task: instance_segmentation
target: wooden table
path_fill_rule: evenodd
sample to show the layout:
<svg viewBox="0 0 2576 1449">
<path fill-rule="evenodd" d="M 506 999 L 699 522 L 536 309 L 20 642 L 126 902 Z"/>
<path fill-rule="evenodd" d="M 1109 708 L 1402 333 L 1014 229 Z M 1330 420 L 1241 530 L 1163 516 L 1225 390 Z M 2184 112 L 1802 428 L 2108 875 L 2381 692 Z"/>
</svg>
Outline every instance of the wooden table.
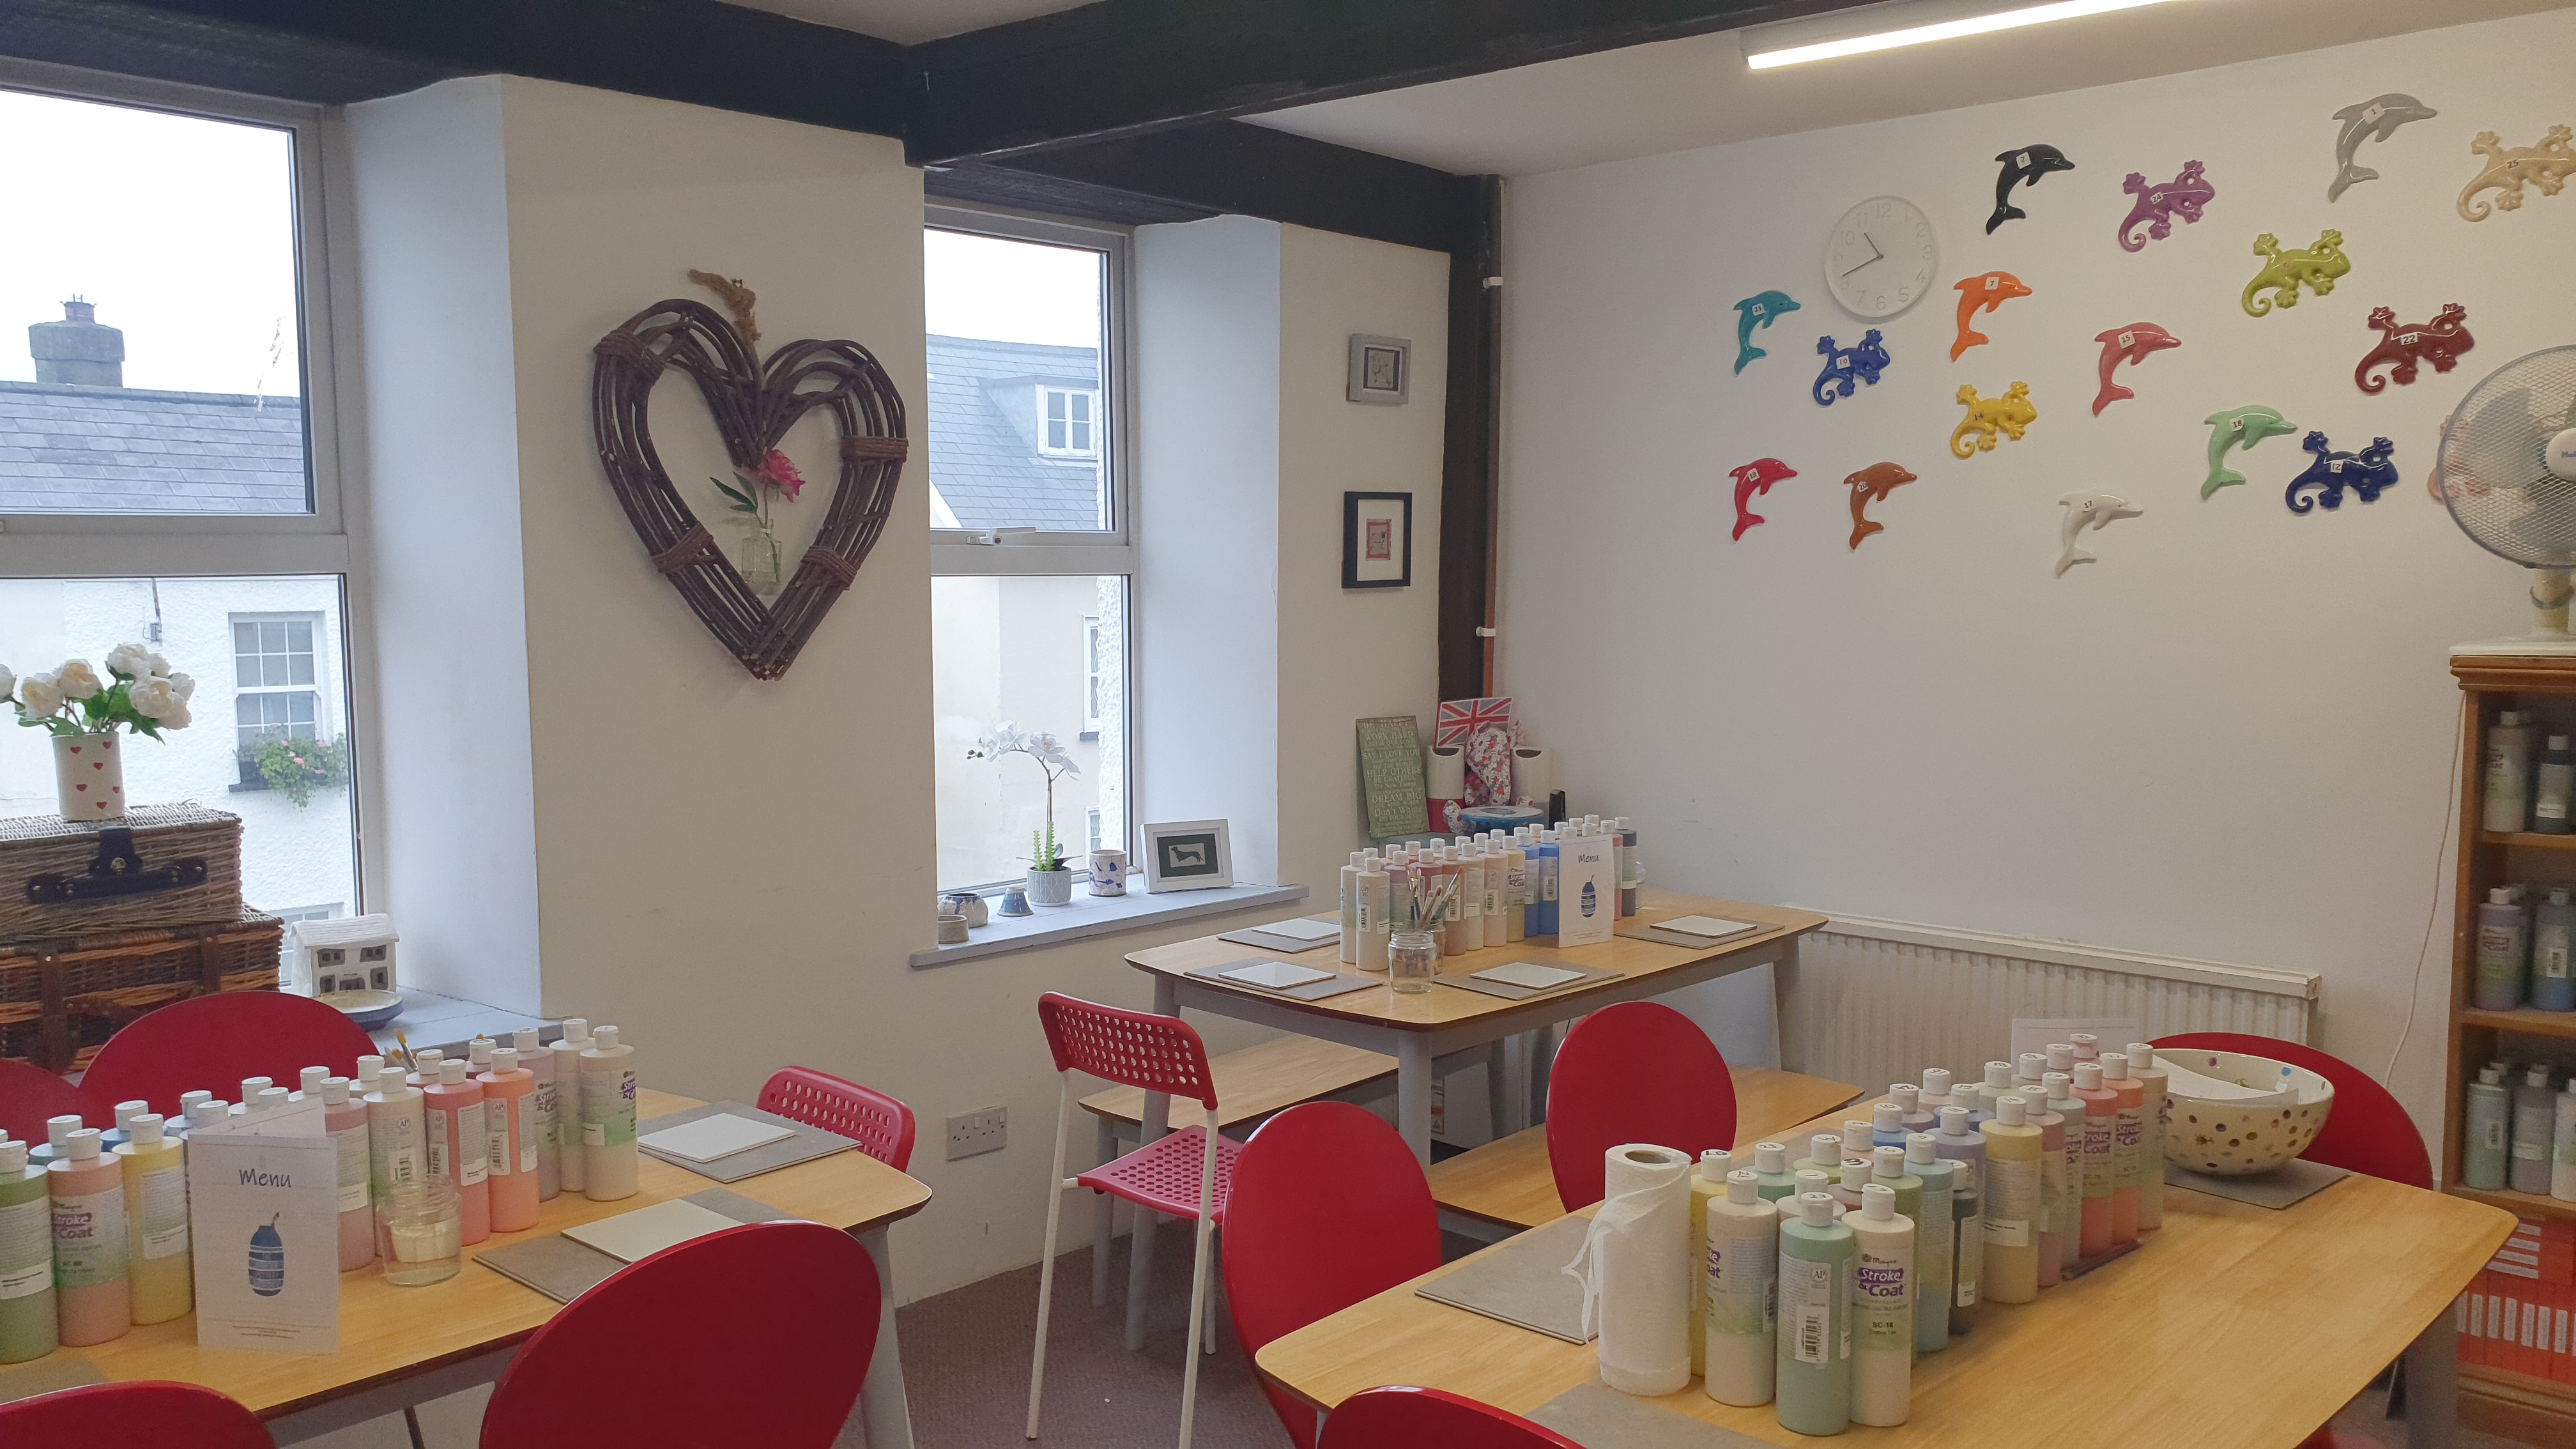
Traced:
<svg viewBox="0 0 2576 1449">
<path fill-rule="evenodd" d="M 550 1298 L 469 1260 L 455 1279 L 411 1289 L 388 1284 L 376 1266 L 342 1275 L 339 1352 L 325 1356 L 198 1348 L 193 1315 L 137 1329 L 110 1343 L 56 1351 L 86 1360 L 108 1380 L 179 1380 L 218 1389 L 261 1415 L 279 1444 L 288 1444 L 496 1379 L 518 1346 L 563 1306 Z M 896 1339 L 887 1226 L 920 1210 L 932 1196 L 927 1186 L 860 1152 L 848 1151 L 729 1184 L 728 1189 L 796 1217 L 840 1227 L 862 1236 L 884 1286 L 878 1342 L 864 1384 L 860 1410 L 872 1449 L 908 1449 L 912 1441 Z M 709 1179 L 641 1153 L 639 1194 L 603 1203 L 569 1193 L 543 1204 L 539 1226 L 467 1247 L 466 1256 L 717 1186 Z M 702 1105 L 694 1100 L 644 1088 L 638 1092 L 638 1117 L 648 1119 Z"/>
</svg>

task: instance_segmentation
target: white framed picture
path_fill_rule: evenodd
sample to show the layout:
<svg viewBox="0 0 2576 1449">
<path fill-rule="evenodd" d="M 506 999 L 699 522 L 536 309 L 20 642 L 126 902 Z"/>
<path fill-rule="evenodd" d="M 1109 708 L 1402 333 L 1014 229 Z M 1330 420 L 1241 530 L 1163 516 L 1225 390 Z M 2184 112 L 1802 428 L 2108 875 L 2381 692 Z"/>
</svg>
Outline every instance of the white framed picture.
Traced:
<svg viewBox="0 0 2576 1449">
<path fill-rule="evenodd" d="M 1410 340 L 1353 333 L 1349 338 L 1347 399 L 1352 402 L 1402 406 L 1408 399 L 1410 373 Z"/>
<path fill-rule="evenodd" d="M 1209 820 L 1146 825 L 1142 830 L 1148 893 L 1231 887 L 1233 881 L 1227 820 Z"/>
</svg>

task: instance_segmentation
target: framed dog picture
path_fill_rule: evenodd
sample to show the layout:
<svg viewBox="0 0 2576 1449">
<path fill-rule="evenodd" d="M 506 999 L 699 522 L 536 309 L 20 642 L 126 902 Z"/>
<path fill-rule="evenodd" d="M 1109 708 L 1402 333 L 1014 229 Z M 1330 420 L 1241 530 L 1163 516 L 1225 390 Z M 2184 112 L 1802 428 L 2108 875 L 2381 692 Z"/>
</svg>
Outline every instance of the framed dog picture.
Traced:
<svg viewBox="0 0 2576 1449">
<path fill-rule="evenodd" d="M 1345 507 L 1342 587 L 1348 589 L 1408 587 L 1411 581 L 1412 493 L 1389 492 L 1345 492 Z"/>
<path fill-rule="evenodd" d="M 1147 825 L 1142 829 L 1148 893 L 1231 887 L 1233 881 L 1227 820 L 1207 820 Z"/>
<path fill-rule="evenodd" d="M 1408 340 L 1358 334 L 1349 337 L 1347 399 L 1352 402 L 1385 405 L 1403 405 L 1408 399 L 1410 368 L 1410 344 Z"/>
</svg>

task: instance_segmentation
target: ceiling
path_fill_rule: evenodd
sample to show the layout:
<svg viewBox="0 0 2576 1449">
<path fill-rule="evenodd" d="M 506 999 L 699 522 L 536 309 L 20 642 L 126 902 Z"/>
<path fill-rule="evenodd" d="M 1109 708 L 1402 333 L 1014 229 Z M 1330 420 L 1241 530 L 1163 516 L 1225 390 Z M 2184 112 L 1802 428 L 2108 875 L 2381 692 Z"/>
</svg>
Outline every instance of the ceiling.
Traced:
<svg viewBox="0 0 2576 1449">
<path fill-rule="evenodd" d="M 1735 32 L 1643 45 L 1245 117 L 1256 124 L 1462 173 L 1532 174 L 1601 162 L 2046 94 L 2492 18 L 2565 8 L 2576 0 L 2179 0 L 2173 3 L 2014 31 L 1756 73 L 1745 69 Z M 873 6 L 898 0 L 796 0 L 809 5 Z M 2356 79 L 2366 90 L 2403 84 L 2394 77 Z"/>
<path fill-rule="evenodd" d="M 735 3 L 808 21 L 858 32 L 907 45 L 1077 7 L 1091 0 L 730 0 Z"/>
</svg>

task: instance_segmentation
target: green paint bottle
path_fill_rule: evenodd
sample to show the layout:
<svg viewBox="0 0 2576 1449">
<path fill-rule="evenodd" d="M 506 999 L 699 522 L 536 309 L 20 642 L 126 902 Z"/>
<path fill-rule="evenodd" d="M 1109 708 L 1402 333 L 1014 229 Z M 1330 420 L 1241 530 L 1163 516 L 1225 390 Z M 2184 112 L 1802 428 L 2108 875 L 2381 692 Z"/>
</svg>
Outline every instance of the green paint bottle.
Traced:
<svg viewBox="0 0 2576 1449">
<path fill-rule="evenodd" d="M 28 1167 L 28 1143 L 0 1141 L 0 1362 L 13 1363 L 42 1357 L 57 1348 L 57 1300 L 54 1286 L 49 1181 L 44 1169 Z"/>
<path fill-rule="evenodd" d="M 1792 1195 L 1796 1187 L 1794 1178 L 1788 1170 L 1788 1149 L 1785 1144 L 1765 1142 L 1754 1145 L 1754 1166 L 1758 1179 L 1758 1194 L 1761 1201 L 1772 1202 Z"/>
<path fill-rule="evenodd" d="M 1953 1254 L 1954 1246 L 1952 1185 L 1960 1164 L 1937 1157 L 1937 1144 L 1932 1134 L 1917 1132 L 1907 1138 L 1905 1168 L 1921 1182 L 1916 1251 L 1916 1319 L 1915 1350 L 1919 1354 L 1943 1351 L 1948 1346 L 1950 1301 L 1953 1288 Z"/>
<path fill-rule="evenodd" d="M 1853 1292 L 1857 1247 L 1854 1231 L 1837 1220 L 1837 1206 L 1829 1193 L 1808 1192 L 1798 1198 L 1799 1216 L 1780 1225 L 1776 1371 L 1776 1418 L 1783 1428 L 1815 1437 L 1842 1433 L 1851 1419 Z"/>
</svg>

